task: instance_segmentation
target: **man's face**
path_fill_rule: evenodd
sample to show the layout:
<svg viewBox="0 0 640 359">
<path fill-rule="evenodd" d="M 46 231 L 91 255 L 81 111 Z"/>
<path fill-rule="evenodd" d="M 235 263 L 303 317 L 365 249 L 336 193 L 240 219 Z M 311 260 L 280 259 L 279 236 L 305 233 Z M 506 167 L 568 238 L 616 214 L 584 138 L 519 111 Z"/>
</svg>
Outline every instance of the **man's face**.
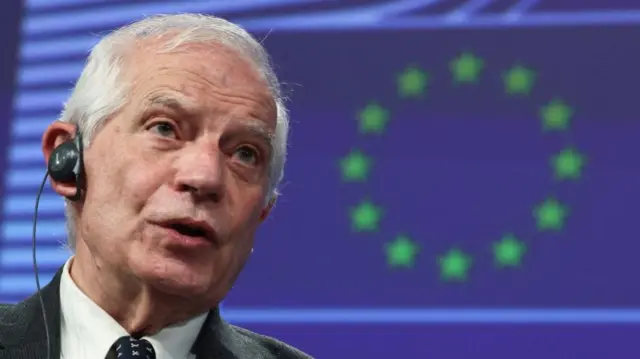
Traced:
<svg viewBox="0 0 640 359">
<path fill-rule="evenodd" d="M 165 293 L 204 298 L 210 301 L 221 300 L 230 288 L 243 266 L 253 246 L 253 236 L 265 213 L 265 200 L 268 188 L 268 169 L 271 150 L 269 138 L 275 132 L 276 116 L 275 105 L 266 85 L 251 65 L 232 51 L 220 45 L 190 45 L 177 53 L 157 54 L 153 45 L 137 51 L 125 65 L 125 76 L 132 84 L 126 105 L 99 132 L 84 155 L 87 183 L 86 197 L 80 211 L 79 232 L 99 267 L 106 267 L 142 281 Z M 207 239 L 202 233 L 192 236 L 175 225 L 193 222 L 211 230 Z"/>
</svg>

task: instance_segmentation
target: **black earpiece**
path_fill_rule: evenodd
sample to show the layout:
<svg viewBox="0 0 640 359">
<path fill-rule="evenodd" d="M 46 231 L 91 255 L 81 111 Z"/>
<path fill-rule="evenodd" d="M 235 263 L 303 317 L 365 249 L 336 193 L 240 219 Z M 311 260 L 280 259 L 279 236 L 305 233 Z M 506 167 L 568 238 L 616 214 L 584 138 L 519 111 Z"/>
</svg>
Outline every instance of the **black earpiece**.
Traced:
<svg viewBox="0 0 640 359">
<path fill-rule="evenodd" d="M 76 193 L 72 196 L 67 197 L 69 200 L 76 201 L 82 197 L 83 179 L 83 144 L 80 130 L 77 126 L 74 138 L 63 143 L 54 149 L 48 161 L 48 172 L 52 179 L 59 182 L 76 184 Z"/>
<path fill-rule="evenodd" d="M 47 172 L 44 176 L 38 191 L 35 204 L 32 234 L 32 257 L 37 291 L 41 306 L 47 345 L 47 358 L 52 359 L 51 338 L 47 317 L 46 309 L 41 290 L 36 254 L 36 235 L 39 204 L 48 177 L 56 181 L 66 183 L 75 183 L 76 187 L 76 193 L 71 196 L 67 196 L 68 200 L 77 201 L 82 197 L 83 181 L 83 144 L 80 129 L 76 125 L 74 138 L 63 143 L 55 148 L 51 154 L 47 167 Z"/>
</svg>

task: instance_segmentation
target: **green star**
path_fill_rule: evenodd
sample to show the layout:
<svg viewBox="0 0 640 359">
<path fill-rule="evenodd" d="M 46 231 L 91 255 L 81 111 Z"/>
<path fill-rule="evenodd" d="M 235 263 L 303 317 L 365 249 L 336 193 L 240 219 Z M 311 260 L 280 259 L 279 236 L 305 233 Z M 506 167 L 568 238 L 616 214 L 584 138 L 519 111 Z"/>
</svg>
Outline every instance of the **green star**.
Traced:
<svg viewBox="0 0 640 359">
<path fill-rule="evenodd" d="M 361 133 L 366 134 L 373 133 L 377 134 L 381 134 L 384 132 L 387 123 L 389 119 L 389 114 L 387 110 L 376 103 L 373 102 L 368 105 L 360 112 L 359 117 L 359 129 Z"/>
<path fill-rule="evenodd" d="M 566 148 L 551 158 L 551 165 L 554 169 L 555 173 L 555 177 L 559 180 L 567 179 L 571 180 L 580 179 L 582 170 L 586 160 L 585 157 L 573 148 Z"/>
<path fill-rule="evenodd" d="M 510 95 L 517 95 L 515 94 L 527 95 L 530 93 L 535 81 L 535 71 L 520 65 L 515 65 L 503 74 L 503 79 L 506 93 Z"/>
<path fill-rule="evenodd" d="M 443 280 L 464 281 L 467 277 L 467 273 L 472 263 L 472 259 L 459 249 L 453 248 L 443 256 L 441 256 L 437 259 L 440 265 L 441 276 Z"/>
<path fill-rule="evenodd" d="M 498 266 L 503 267 L 515 267 L 520 265 L 522 256 L 526 251 L 526 246 L 514 235 L 509 233 L 503 236 L 501 240 L 493 245 L 495 261 Z"/>
<path fill-rule="evenodd" d="M 416 67 L 411 66 L 404 70 L 398 77 L 398 89 L 400 97 L 421 97 L 426 91 L 426 89 L 429 78 L 428 74 L 424 71 Z"/>
<path fill-rule="evenodd" d="M 357 206 L 351 209 L 351 215 L 352 229 L 357 232 L 373 232 L 377 230 L 383 213 L 382 209 L 369 201 L 363 201 Z"/>
<path fill-rule="evenodd" d="M 403 235 L 398 235 L 393 241 L 388 243 L 385 245 L 388 265 L 392 267 L 400 267 L 409 268 L 414 266 L 415 258 L 419 251 L 418 245 L 408 237 Z"/>
<path fill-rule="evenodd" d="M 554 198 L 550 197 L 541 204 L 536 207 L 533 212 L 533 215 L 537 222 L 537 228 L 541 231 L 559 231 L 563 229 L 568 212 L 568 208 L 560 203 Z"/>
<path fill-rule="evenodd" d="M 350 152 L 347 156 L 340 160 L 340 164 L 343 180 L 347 182 L 362 182 L 366 180 L 373 162 L 371 158 L 367 156 L 359 150 L 355 150 Z"/>
<path fill-rule="evenodd" d="M 555 131 L 566 130 L 568 129 L 571 118 L 575 111 L 561 100 L 555 99 L 541 109 L 540 112 L 543 122 L 543 130 Z"/>
<path fill-rule="evenodd" d="M 450 62 L 450 70 L 452 71 L 455 83 L 476 83 L 480 73 L 484 66 L 484 61 L 470 53 L 465 52 Z"/>
</svg>

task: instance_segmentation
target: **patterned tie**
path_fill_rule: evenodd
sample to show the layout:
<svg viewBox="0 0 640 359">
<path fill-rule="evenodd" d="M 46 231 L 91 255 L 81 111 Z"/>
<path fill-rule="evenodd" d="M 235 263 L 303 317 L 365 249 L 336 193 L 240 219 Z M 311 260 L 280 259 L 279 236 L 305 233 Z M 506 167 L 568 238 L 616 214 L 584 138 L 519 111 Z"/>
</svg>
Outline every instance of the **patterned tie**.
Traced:
<svg viewBox="0 0 640 359">
<path fill-rule="evenodd" d="M 115 341 L 106 359 L 156 359 L 156 354 L 150 342 L 145 339 L 138 339 L 128 336 L 124 336 Z"/>
</svg>

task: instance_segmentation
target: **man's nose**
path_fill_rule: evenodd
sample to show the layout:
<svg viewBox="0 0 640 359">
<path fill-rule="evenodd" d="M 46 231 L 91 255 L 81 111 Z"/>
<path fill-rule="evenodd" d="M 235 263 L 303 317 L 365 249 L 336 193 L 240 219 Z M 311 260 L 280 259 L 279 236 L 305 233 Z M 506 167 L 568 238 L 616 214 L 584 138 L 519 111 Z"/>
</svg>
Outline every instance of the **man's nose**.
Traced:
<svg viewBox="0 0 640 359">
<path fill-rule="evenodd" d="M 207 198 L 216 201 L 220 201 L 224 195 L 225 190 L 224 186 L 225 172 L 224 159 L 219 151 L 213 151 L 210 149 L 204 150 L 200 149 L 195 149 L 178 157 L 176 165 L 177 169 L 174 181 L 174 186 L 178 191 L 185 192 L 189 192 L 198 197 L 203 199 Z"/>
</svg>

